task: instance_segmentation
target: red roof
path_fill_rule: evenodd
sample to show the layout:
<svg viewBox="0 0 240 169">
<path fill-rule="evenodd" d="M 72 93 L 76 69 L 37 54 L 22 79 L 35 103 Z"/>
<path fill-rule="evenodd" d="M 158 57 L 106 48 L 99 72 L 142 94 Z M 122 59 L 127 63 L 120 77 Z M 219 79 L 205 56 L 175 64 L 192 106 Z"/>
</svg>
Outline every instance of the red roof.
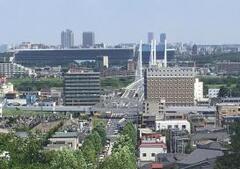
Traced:
<svg viewBox="0 0 240 169">
<path fill-rule="evenodd" d="M 163 164 L 159 163 L 152 163 L 151 165 L 151 169 L 163 169 Z"/>
</svg>

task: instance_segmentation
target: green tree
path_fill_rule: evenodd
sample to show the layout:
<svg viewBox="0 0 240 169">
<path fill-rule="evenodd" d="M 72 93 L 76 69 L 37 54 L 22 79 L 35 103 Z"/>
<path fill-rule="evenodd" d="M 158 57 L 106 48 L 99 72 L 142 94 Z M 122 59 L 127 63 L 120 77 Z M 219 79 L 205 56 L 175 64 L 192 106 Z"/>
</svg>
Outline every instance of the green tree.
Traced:
<svg viewBox="0 0 240 169">
<path fill-rule="evenodd" d="M 222 98 L 220 97 L 225 97 L 229 96 L 230 91 L 227 87 L 223 86 L 222 86 L 219 91 L 218 96 L 218 97 Z"/>
<path fill-rule="evenodd" d="M 102 145 L 103 147 L 105 145 L 107 137 L 106 135 L 106 131 L 104 126 L 102 125 L 98 125 L 93 129 L 93 133 L 95 130 L 99 135 L 101 139 Z"/>
<path fill-rule="evenodd" d="M 230 128 L 231 136 L 230 134 L 231 140 L 230 150 L 225 152 L 224 156 L 218 158 L 216 162 L 215 169 L 240 169 L 240 162 L 239 164 L 240 156 L 240 122 L 233 124 Z"/>
<path fill-rule="evenodd" d="M 77 169 L 87 169 L 87 164 L 84 158 L 83 153 L 79 150 L 78 150 L 74 152 L 74 154 L 77 160 L 78 166 L 81 166 Z"/>
<path fill-rule="evenodd" d="M 101 164 L 99 168 L 102 169 L 135 169 L 137 168 L 136 163 L 135 157 L 132 154 L 128 147 L 129 146 L 123 146 L 119 151 L 115 152 Z"/>
<path fill-rule="evenodd" d="M 83 153 L 85 159 L 88 164 L 90 164 L 90 163 L 94 165 L 96 162 L 96 153 L 95 148 L 91 140 L 90 139 L 86 139 L 83 144 L 81 149 Z"/>
<path fill-rule="evenodd" d="M 64 149 L 64 150 L 56 152 L 53 159 L 50 164 L 50 168 L 53 169 L 86 169 L 86 165 L 84 160 L 80 154 L 79 151 L 76 155 L 73 150 Z"/>
</svg>

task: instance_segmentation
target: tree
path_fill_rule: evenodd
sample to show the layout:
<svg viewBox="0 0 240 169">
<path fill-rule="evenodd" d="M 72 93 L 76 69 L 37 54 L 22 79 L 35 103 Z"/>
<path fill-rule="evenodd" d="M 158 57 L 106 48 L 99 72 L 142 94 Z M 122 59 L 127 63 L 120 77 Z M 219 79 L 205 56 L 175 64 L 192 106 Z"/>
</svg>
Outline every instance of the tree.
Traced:
<svg viewBox="0 0 240 169">
<path fill-rule="evenodd" d="M 97 125 L 93 130 L 92 132 L 95 132 L 96 131 L 99 135 L 101 139 L 102 145 L 103 147 L 105 145 L 107 136 L 106 135 L 106 131 L 104 126 L 102 125 Z"/>
<path fill-rule="evenodd" d="M 229 96 L 230 91 L 227 87 L 223 86 L 222 86 L 219 91 L 218 96 L 218 97 L 222 98 L 220 97 L 225 97 Z"/>
<path fill-rule="evenodd" d="M 230 150 L 225 152 L 224 156 L 218 158 L 216 162 L 215 169 L 239 169 L 240 167 L 240 162 L 239 164 L 240 156 L 240 122 L 236 123 L 234 123 L 230 128 L 231 136 L 230 134 L 231 140 Z"/>
<path fill-rule="evenodd" d="M 132 141 L 129 137 L 128 135 L 121 135 L 118 140 L 117 140 L 113 146 L 113 150 L 112 151 L 113 153 L 116 152 L 120 151 L 123 147 L 127 146 L 130 151 L 134 154 L 135 154 L 135 147 L 132 143 Z"/>
<path fill-rule="evenodd" d="M 79 169 L 87 169 L 87 164 L 84 158 L 83 153 L 79 150 L 78 150 L 74 152 L 74 154 L 77 160 L 78 166 L 80 166 Z"/>
<path fill-rule="evenodd" d="M 101 164 L 99 168 L 102 169 L 137 169 L 136 162 L 135 158 L 129 149 L 128 146 L 125 146 L 123 147 L 122 148 L 118 150 L 120 151 L 115 152 Z"/>
<path fill-rule="evenodd" d="M 128 122 L 124 127 L 122 133 L 122 135 L 127 135 L 131 140 L 133 145 L 135 146 L 137 142 L 137 133 L 135 128 L 132 122 Z"/>
<path fill-rule="evenodd" d="M 85 138 L 84 142 L 86 142 L 84 145 L 85 147 L 86 143 L 92 142 L 90 143 L 92 143 L 96 153 L 97 154 L 99 153 L 102 147 L 101 138 L 98 133 L 99 132 L 93 131 L 90 135 Z"/>
<path fill-rule="evenodd" d="M 73 151 L 66 149 L 64 149 L 64 150 L 56 152 L 54 157 L 50 164 L 50 168 L 53 169 L 86 169 L 86 165 L 82 156 L 78 156 L 75 155 Z M 77 159 L 79 158 L 80 158 L 81 159 Z M 77 154 L 79 155 L 79 153 Z"/>
<path fill-rule="evenodd" d="M 91 140 L 90 139 L 86 139 L 83 144 L 81 149 L 85 159 L 88 164 L 91 163 L 91 164 L 95 164 L 96 160 L 96 153 L 95 148 Z"/>
</svg>

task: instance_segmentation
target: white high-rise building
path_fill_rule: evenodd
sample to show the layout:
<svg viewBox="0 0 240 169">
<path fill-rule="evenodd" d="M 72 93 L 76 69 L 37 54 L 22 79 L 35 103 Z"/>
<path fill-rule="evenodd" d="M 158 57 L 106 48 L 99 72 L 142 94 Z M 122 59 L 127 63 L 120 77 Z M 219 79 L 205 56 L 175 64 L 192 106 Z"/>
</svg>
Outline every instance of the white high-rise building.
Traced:
<svg viewBox="0 0 240 169">
<path fill-rule="evenodd" d="M 198 78 L 195 79 L 194 88 L 194 99 L 195 101 L 199 101 L 203 100 L 203 82 L 200 82 Z"/>
<path fill-rule="evenodd" d="M 108 56 L 103 56 L 103 65 L 106 69 L 107 68 L 109 67 L 109 63 Z"/>
<path fill-rule="evenodd" d="M 70 48 L 74 47 L 74 34 L 71 30 L 67 29 L 66 31 L 62 31 L 61 34 L 61 47 L 64 48 Z"/>
</svg>

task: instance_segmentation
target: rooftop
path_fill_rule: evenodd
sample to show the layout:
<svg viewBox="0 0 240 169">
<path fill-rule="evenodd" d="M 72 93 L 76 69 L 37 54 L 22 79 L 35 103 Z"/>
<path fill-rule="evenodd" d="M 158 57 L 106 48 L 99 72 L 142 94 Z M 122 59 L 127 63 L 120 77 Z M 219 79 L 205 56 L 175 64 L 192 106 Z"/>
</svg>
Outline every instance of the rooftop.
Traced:
<svg viewBox="0 0 240 169">
<path fill-rule="evenodd" d="M 189 156 L 178 162 L 180 164 L 186 164 L 188 165 L 201 162 L 205 160 L 216 158 L 220 156 L 223 156 L 224 155 L 222 151 L 218 150 L 201 149 L 197 149 L 193 151 Z"/>
<path fill-rule="evenodd" d="M 51 137 L 54 138 L 78 138 L 80 134 L 79 132 L 57 132 Z"/>
</svg>

